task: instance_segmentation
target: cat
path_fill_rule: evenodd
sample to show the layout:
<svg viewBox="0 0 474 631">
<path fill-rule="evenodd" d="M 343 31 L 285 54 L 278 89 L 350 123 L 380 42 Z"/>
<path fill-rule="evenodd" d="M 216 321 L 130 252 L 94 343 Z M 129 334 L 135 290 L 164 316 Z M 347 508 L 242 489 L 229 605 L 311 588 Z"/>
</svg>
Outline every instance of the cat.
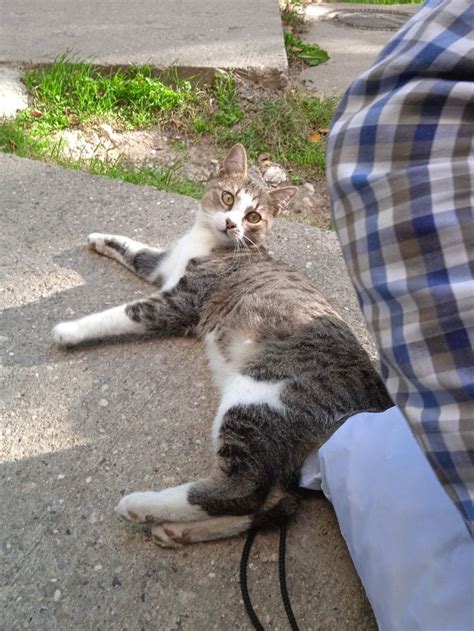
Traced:
<svg viewBox="0 0 474 631">
<path fill-rule="evenodd" d="M 362 411 L 382 411 L 393 404 L 369 357 L 347 325 L 308 280 L 270 257 L 263 246 L 276 214 L 285 208 L 297 189 L 287 186 L 270 190 L 256 172 L 247 169 L 247 154 L 242 144 L 233 145 L 216 175 L 207 183 L 193 229 L 166 251 L 152 248 L 125 237 L 95 233 L 88 236 L 89 246 L 100 254 L 116 260 L 161 290 L 150 297 L 54 326 L 53 340 L 64 347 L 110 336 L 151 333 L 161 336 L 195 336 L 205 342 L 209 364 L 222 398 L 211 429 L 215 457 L 207 478 L 158 491 L 136 492 L 122 497 L 115 511 L 131 522 L 151 523 L 154 542 L 166 547 L 232 536 L 263 524 L 276 523 L 294 513 L 298 505 L 296 493 L 301 468 L 308 455 L 325 441 L 349 415 Z"/>
</svg>

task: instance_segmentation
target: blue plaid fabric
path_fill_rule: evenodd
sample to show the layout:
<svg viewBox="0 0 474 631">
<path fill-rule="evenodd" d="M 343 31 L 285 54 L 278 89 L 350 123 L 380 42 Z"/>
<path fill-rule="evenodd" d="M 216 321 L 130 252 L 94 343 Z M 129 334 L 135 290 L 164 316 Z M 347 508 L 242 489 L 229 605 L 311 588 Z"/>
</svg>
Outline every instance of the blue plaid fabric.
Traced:
<svg viewBox="0 0 474 631">
<path fill-rule="evenodd" d="M 399 406 L 443 486 L 458 505 L 472 533 L 474 517 L 474 365 L 473 357 L 474 323 L 474 232 L 472 222 L 474 199 L 474 9 L 473 0 L 428 0 L 387 45 L 372 66 L 350 86 L 339 106 L 328 140 L 328 179 L 334 218 L 344 255 L 363 313 L 378 345 L 382 374 L 394 402 Z"/>
</svg>

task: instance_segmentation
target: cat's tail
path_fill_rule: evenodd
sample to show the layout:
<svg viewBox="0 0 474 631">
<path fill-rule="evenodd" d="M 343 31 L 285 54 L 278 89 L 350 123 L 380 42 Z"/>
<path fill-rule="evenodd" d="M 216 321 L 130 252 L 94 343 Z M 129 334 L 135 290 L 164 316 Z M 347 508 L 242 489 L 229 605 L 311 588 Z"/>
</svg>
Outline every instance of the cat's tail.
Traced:
<svg viewBox="0 0 474 631">
<path fill-rule="evenodd" d="M 264 528 L 278 526 L 285 522 L 295 514 L 299 507 L 299 500 L 297 494 L 279 489 L 276 489 L 271 491 L 262 508 L 253 514 L 251 524 L 251 528 Z"/>
</svg>

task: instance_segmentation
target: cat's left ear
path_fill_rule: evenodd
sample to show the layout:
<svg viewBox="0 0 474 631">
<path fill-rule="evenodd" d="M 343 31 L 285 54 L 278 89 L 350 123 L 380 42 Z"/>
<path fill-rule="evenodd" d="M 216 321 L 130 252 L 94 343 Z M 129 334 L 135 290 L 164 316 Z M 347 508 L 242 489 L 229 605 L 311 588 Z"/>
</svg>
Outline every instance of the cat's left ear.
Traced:
<svg viewBox="0 0 474 631">
<path fill-rule="evenodd" d="M 247 156 L 246 151 L 243 145 L 239 143 L 234 145 L 229 151 L 220 168 L 219 172 L 219 176 L 240 176 L 245 178 L 247 174 Z"/>
<path fill-rule="evenodd" d="M 296 193 L 297 192 L 297 188 L 293 186 L 287 186 L 270 191 L 268 194 L 270 200 L 270 204 L 274 215 L 284 210 L 287 206 L 289 202 Z"/>
</svg>

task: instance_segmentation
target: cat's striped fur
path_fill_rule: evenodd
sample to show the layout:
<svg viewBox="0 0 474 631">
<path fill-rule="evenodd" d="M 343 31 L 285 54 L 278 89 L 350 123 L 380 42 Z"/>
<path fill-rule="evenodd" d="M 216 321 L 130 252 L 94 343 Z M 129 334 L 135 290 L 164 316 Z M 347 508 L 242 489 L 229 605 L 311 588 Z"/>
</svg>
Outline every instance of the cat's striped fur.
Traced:
<svg viewBox="0 0 474 631">
<path fill-rule="evenodd" d="M 217 178 L 208 184 L 193 231 L 164 253 L 123 237 L 97 234 L 89 235 L 90 245 L 98 252 L 117 260 L 162 290 L 149 298 L 55 326 L 53 335 L 58 344 L 69 345 L 116 334 L 154 332 L 157 336 L 194 335 L 206 342 L 209 363 L 222 398 L 212 429 L 215 458 L 207 478 L 157 492 L 132 493 L 121 500 L 116 511 L 130 521 L 153 523 L 153 536 L 160 545 L 170 546 L 234 535 L 253 525 L 275 520 L 296 510 L 295 496 L 301 467 L 308 454 L 324 442 L 350 414 L 365 410 L 383 410 L 392 403 L 369 358 L 342 319 L 308 280 L 272 259 L 261 246 L 276 214 L 288 201 L 295 190 L 289 187 L 269 192 L 257 176 L 247 174 L 245 150 L 239 144 L 230 151 Z M 258 213 L 258 222 L 250 213 Z"/>
</svg>

